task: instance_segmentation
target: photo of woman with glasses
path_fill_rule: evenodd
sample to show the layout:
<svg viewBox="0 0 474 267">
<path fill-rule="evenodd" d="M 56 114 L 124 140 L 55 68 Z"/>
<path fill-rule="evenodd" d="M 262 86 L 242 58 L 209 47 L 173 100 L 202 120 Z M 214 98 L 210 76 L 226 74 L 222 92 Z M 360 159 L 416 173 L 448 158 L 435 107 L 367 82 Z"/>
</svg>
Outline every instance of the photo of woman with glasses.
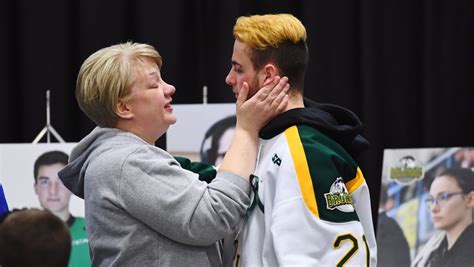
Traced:
<svg viewBox="0 0 474 267">
<path fill-rule="evenodd" d="M 413 261 L 412 266 L 421 267 L 430 266 L 474 266 L 474 228 L 473 219 L 474 197 L 474 173 L 471 169 L 463 168 L 447 169 L 435 178 L 430 186 L 429 195 L 426 199 L 426 203 L 430 211 L 432 221 L 435 227 L 438 231 L 431 237 L 421 250 Z"/>
</svg>

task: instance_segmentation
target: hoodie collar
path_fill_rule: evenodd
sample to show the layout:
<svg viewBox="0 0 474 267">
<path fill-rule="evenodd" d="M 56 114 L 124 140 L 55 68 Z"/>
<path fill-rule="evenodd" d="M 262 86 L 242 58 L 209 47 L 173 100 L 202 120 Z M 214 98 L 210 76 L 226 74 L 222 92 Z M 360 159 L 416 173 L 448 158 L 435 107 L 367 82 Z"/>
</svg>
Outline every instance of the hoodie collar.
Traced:
<svg viewBox="0 0 474 267">
<path fill-rule="evenodd" d="M 289 110 L 277 116 L 268 123 L 260 132 L 261 139 L 269 139 L 274 137 L 293 125 L 306 125 L 314 128 L 334 140 L 346 149 L 353 158 L 357 157 L 359 153 L 368 148 L 368 142 L 360 133 L 362 129 L 362 124 L 357 116 L 351 111 L 345 108 L 336 105 L 317 103 L 305 98 L 304 99 L 305 108 L 297 108 Z"/>
</svg>

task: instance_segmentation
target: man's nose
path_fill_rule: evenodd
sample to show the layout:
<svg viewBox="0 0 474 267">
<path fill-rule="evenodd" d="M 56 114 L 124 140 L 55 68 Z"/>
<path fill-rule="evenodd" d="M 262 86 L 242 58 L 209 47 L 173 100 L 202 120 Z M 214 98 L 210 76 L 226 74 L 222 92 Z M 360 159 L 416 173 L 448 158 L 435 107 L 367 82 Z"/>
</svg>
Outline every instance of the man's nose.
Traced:
<svg viewBox="0 0 474 267">
<path fill-rule="evenodd" d="M 232 76 L 230 72 L 229 73 L 226 77 L 225 80 L 226 84 L 231 85 L 229 86 L 233 86 L 235 84 L 235 80 Z"/>
<path fill-rule="evenodd" d="M 52 195 L 56 195 L 58 192 L 58 186 L 59 186 L 58 182 L 52 182 L 51 184 L 50 182 L 49 189 L 49 193 Z"/>
</svg>

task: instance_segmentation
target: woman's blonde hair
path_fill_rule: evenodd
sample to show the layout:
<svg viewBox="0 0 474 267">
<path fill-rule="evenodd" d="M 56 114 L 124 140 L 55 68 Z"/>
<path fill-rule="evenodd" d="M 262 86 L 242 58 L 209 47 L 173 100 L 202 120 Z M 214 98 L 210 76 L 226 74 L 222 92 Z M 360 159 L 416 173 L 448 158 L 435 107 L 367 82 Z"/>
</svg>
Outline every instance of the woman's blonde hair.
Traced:
<svg viewBox="0 0 474 267">
<path fill-rule="evenodd" d="M 138 43 L 126 42 L 101 49 L 89 56 L 82 65 L 79 72 L 76 83 L 76 98 L 80 107 L 87 116 L 98 125 L 102 127 L 115 127 L 117 122 L 116 105 L 119 99 L 126 97 L 129 93 L 134 81 L 133 80 L 132 72 L 138 64 L 148 58 L 156 62 L 160 69 L 162 64 L 162 59 L 158 52 L 150 45 Z"/>
</svg>

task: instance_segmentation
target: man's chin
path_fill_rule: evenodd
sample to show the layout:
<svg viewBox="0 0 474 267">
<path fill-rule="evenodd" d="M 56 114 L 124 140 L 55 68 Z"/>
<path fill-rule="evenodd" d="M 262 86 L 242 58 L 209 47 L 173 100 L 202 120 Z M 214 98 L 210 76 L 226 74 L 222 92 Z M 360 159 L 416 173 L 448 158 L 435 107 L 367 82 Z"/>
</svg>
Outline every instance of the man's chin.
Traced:
<svg viewBox="0 0 474 267">
<path fill-rule="evenodd" d="M 53 205 L 49 205 L 49 207 L 45 207 L 45 209 L 53 213 L 61 211 L 63 208 L 64 207 Z"/>
</svg>

